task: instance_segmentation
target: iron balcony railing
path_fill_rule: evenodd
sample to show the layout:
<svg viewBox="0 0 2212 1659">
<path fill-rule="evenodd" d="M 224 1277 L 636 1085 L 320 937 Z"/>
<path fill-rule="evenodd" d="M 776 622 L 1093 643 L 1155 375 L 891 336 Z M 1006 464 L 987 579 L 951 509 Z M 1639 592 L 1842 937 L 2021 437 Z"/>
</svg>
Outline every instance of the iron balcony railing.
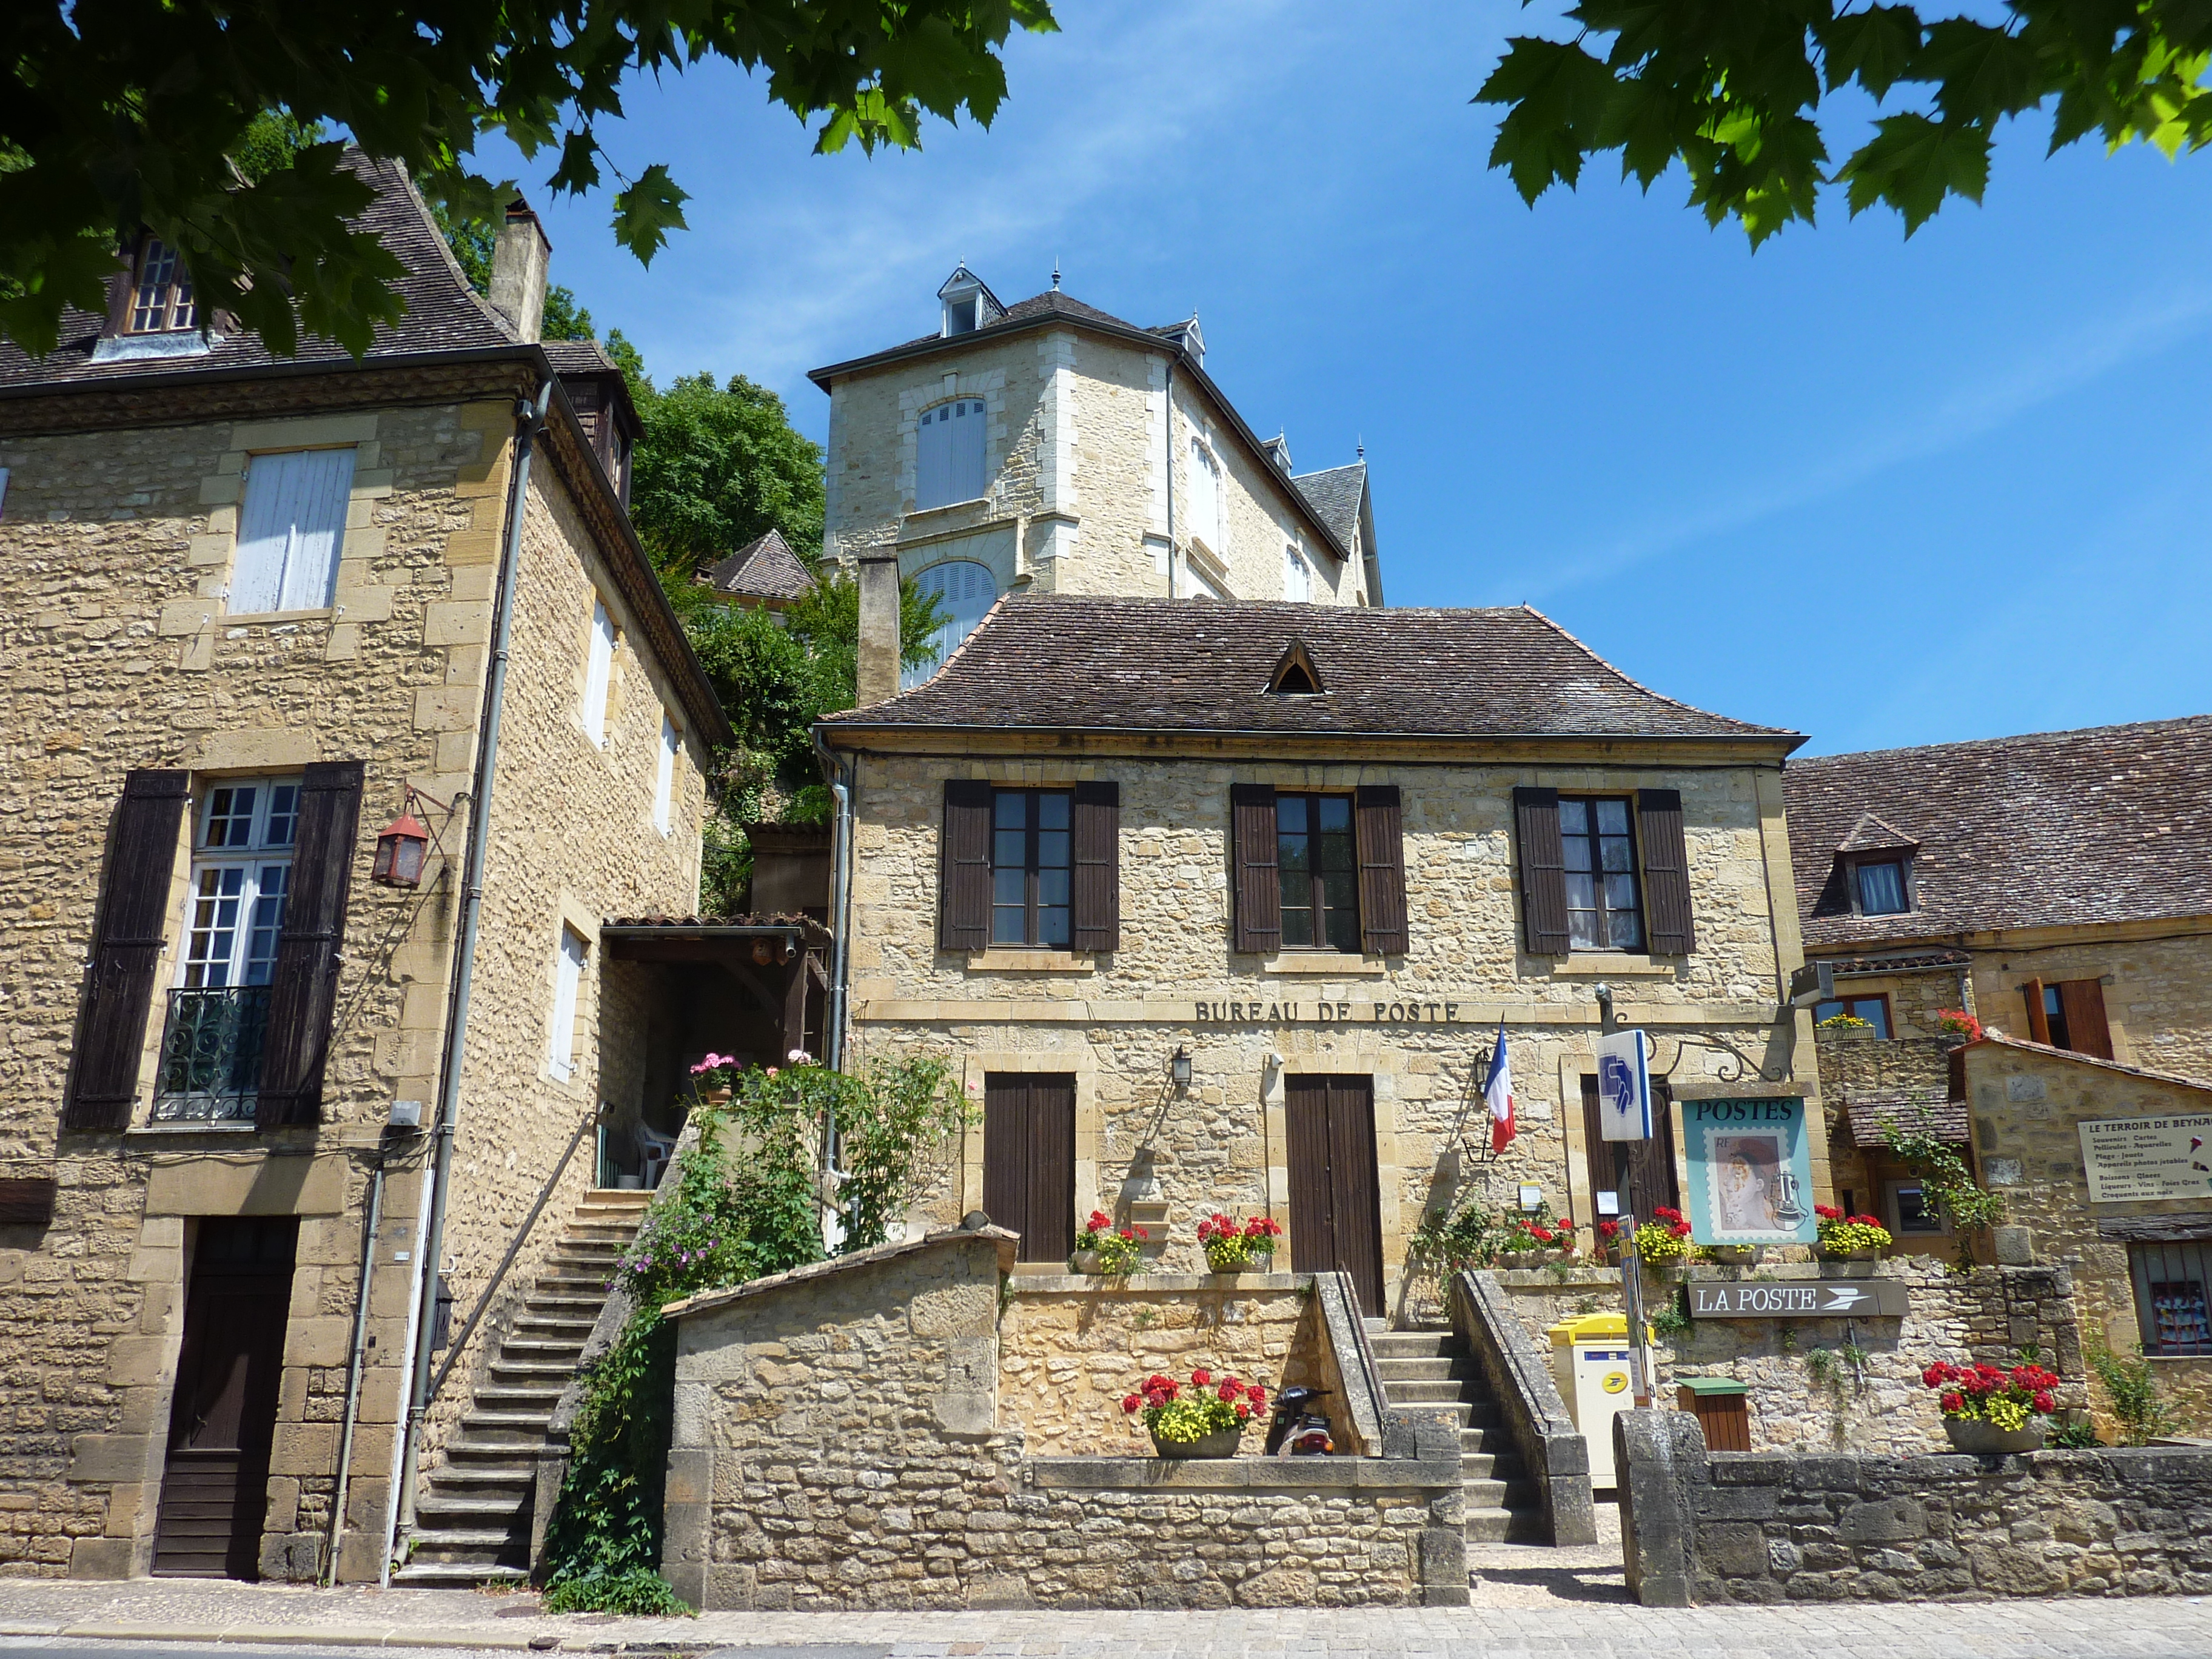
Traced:
<svg viewBox="0 0 2212 1659">
<path fill-rule="evenodd" d="M 270 988 L 265 986 L 179 988 L 170 991 L 153 1113 L 155 1121 L 252 1120 L 262 1070 Z"/>
</svg>

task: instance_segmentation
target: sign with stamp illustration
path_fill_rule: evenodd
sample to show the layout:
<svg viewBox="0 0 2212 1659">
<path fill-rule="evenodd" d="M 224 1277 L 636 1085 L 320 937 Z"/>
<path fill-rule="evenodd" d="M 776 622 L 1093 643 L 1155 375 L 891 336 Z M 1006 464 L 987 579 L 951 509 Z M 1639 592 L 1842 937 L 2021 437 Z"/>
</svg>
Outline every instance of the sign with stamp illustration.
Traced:
<svg viewBox="0 0 2212 1659">
<path fill-rule="evenodd" d="M 2094 1203 L 2196 1199 L 2212 1203 L 2212 1115 L 2190 1115 L 2081 1121 L 2078 1126 L 2090 1200 Z"/>
<path fill-rule="evenodd" d="M 1903 1317 L 1909 1310 L 1908 1286 L 1896 1279 L 1869 1278 L 1789 1282 L 1744 1281 L 1731 1283 L 1692 1283 L 1687 1285 L 1692 1317 L 1706 1319 L 1826 1319 Z"/>
<path fill-rule="evenodd" d="M 1693 1240 L 1703 1244 L 1812 1243 L 1816 1235 L 1805 1103 L 1801 1096 L 1776 1097 L 1690 1099 L 1681 1104 Z"/>
</svg>

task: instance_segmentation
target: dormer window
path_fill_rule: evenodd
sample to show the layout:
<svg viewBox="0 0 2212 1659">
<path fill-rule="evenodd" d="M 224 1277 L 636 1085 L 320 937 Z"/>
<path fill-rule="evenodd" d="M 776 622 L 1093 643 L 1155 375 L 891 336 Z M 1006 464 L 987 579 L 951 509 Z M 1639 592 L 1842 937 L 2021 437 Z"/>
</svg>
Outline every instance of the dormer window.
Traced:
<svg viewBox="0 0 2212 1659">
<path fill-rule="evenodd" d="M 1864 813 L 1837 848 L 1834 871 L 1815 909 L 1815 915 L 1854 915 L 1869 917 L 1908 914 L 1914 908 L 1912 861 L 1920 844 L 1914 836 L 1874 813 Z"/>
<path fill-rule="evenodd" d="M 1293 640 L 1280 657 L 1271 673 L 1267 688 L 1270 694 L 1289 696 L 1320 696 L 1324 690 L 1316 664 L 1304 640 Z"/>
<path fill-rule="evenodd" d="M 142 240 L 135 274 L 126 331 L 136 334 L 179 331 L 198 327 L 198 315 L 190 275 L 177 251 L 150 234 Z"/>
<path fill-rule="evenodd" d="M 1859 861 L 1854 872 L 1858 907 L 1862 915 L 1873 915 L 1903 914 L 1910 910 L 1904 860 L 1899 859 Z"/>
<path fill-rule="evenodd" d="M 988 288 L 963 263 L 938 290 L 942 307 L 942 336 L 948 337 L 976 331 L 1004 315 L 1004 308 Z"/>
</svg>

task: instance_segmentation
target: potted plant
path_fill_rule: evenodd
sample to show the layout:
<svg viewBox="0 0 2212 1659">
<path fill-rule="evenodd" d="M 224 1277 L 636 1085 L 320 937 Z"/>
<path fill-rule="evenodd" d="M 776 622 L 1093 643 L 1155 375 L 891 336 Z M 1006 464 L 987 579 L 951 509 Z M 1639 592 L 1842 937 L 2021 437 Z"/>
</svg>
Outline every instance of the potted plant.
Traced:
<svg viewBox="0 0 2212 1659">
<path fill-rule="evenodd" d="M 1133 1272 L 1141 1261 L 1140 1242 L 1150 1237 L 1143 1227 L 1125 1225 L 1116 1230 L 1105 1212 L 1094 1209 L 1077 1238 L 1069 1265 L 1073 1273 L 1099 1276 L 1124 1276 Z"/>
<path fill-rule="evenodd" d="M 1243 1432 L 1253 1413 L 1267 1407 L 1266 1389 L 1255 1383 L 1247 1385 L 1232 1375 L 1216 1378 L 1208 1369 L 1194 1368 L 1187 1385 L 1158 1373 L 1146 1377 L 1138 1391 L 1125 1397 L 1121 1403 L 1125 1414 L 1140 1413 L 1158 1455 L 1164 1458 L 1224 1458 L 1234 1455 Z"/>
<path fill-rule="evenodd" d="M 708 1105 L 725 1105 L 732 1099 L 732 1082 L 738 1063 L 735 1057 L 709 1051 L 700 1062 L 689 1068 L 695 1091 L 700 1099 Z"/>
<path fill-rule="evenodd" d="M 1283 1229 L 1269 1217 L 1255 1216 L 1237 1224 L 1224 1214 L 1218 1213 L 1200 1222 L 1196 1234 L 1206 1253 L 1210 1272 L 1219 1274 L 1231 1274 L 1251 1271 L 1266 1271 Z"/>
<path fill-rule="evenodd" d="M 1622 1224 L 1618 1219 L 1607 1218 L 1597 1221 L 1595 1229 L 1598 1240 L 1596 1256 L 1600 1266 L 1617 1266 L 1620 1262 L 1621 1252 Z"/>
<path fill-rule="evenodd" d="M 1893 1237 L 1878 1218 L 1869 1215 L 1850 1216 L 1836 1206 L 1816 1205 L 1816 1252 L 1822 1260 L 1843 1261 L 1869 1261 L 1878 1259 L 1880 1251 L 1893 1243 Z"/>
<path fill-rule="evenodd" d="M 1679 1209 L 1663 1206 L 1654 1206 L 1652 1218 L 1639 1224 L 1634 1232 L 1634 1245 L 1639 1260 L 1648 1266 L 1657 1267 L 1687 1261 L 1692 1250 L 1692 1226 Z"/>
<path fill-rule="evenodd" d="M 1871 1022 L 1847 1013 L 1839 1013 L 1817 1023 L 1816 1033 L 1837 1036 L 1856 1038 L 1869 1036 L 1875 1029 Z"/>
<path fill-rule="evenodd" d="M 1517 1216 L 1507 1229 L 1499 1246 L 1500 1265 L 1510 1267 L 1527 1267 L 1571 1260 L 1577 1253 L 1572 1217 L 1552 1218 L 1547 1204 L 1540 1204 L 1536 1212 Z"/>
<path fill-rule="evenodd" d="M 2057 1408 L 2054 1392 L 2062 1379 L 2038 1365 L 2025 1363 L 2008 1370 L 1984 1364 L 1960 1366 L 1940 1361 L 1931 1364 L 1921 1375 L 1924 1387 L 1938 1391 L 1946 1434 L 1956 1451 L 1980 1455 L 2026 1452 L 2040 1449 L 2045 1442 L 2048 1416 Z"/>
</svg>

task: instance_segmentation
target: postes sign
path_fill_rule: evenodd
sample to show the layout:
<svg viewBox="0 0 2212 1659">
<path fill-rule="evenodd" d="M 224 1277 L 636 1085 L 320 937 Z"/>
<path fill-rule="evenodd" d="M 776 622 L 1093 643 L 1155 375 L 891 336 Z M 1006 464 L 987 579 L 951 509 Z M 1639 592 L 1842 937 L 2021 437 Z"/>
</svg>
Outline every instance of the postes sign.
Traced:
<svg viewBox="0 0 2212 1659">
<path fill-rule="evenodd" d="M 1693 1318 L 1723 1319 L 1830 1319 L 1903 1316 L 1909 1310 L 1908 1288 L 1900 1281 L 1879 1278 L 1791 1282 L 1743 1281 L 1727 1283 L 1692 1283 L 1687 1286 Z"/>
</svg>

